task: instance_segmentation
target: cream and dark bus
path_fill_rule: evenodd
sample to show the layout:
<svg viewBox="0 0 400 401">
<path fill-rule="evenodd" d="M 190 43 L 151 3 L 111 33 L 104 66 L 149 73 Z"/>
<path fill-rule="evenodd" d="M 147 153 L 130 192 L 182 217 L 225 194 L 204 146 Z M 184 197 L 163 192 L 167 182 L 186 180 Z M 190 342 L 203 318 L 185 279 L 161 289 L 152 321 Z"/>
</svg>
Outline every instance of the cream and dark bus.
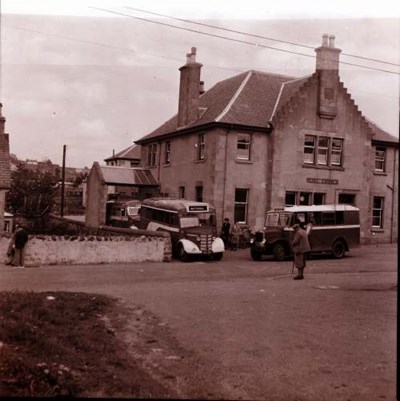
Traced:
<svg viewBox="0 0 400 401">
<path fill-rule="evenodd" d="M 360 222 L 359 209 L 353 206 L 345 204 L 330 205 L 294 206 L 271 210 L 267 214 L 263 231 L 259 231 L 255 233 L 255 237 L 251 245 L 251 256 L 253 260 L 261 260 L 263 255 L 273 255 L 275 260 L 281 261 L 292 255 L 291 243 L 294 233 L 292 226 L 296 223 L 300 223 L 307 227 L 308 235 L 311 249 L 311 253 L 330 253 L 336 258 L 341 258 L 352 248 L 360 246 Z"/>
<path fill-rule="evenodd" d="M 139 228 L 147 230 L 157 231 L 158 230 L 169 232 L 171 237 L 172 249 L 173 255 L 180 258 L 183 261 L 188 261 L 191 255 L 204 255 L 209 257 L 214 260 L 221 260 L 225 250 L 223 240 L 217 236 L 216 217 L 215 209 L 209 203 L 191 201 L 183 199 L 159 198 L 151 198 L 143 200 L 140 211 L 140 219 Z"/>
<path fill-rule="evenodd" d="M 112 200 L 107 202 L 106 207 L 106 225 L 125 228 L 137 227 L 140 216 L 139 211 L 140 213 L 141 202 L 138 200 L 129 200 L 125 201 L 119 200 Z"/>
</svg>

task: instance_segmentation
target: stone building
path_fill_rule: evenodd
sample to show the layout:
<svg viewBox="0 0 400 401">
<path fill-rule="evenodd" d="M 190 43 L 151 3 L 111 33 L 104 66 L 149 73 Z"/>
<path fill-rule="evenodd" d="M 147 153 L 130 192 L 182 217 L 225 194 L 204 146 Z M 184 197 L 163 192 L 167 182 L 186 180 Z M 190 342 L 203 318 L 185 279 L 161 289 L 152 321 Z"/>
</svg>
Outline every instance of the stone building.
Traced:
<svg viewBox="0 0 400 401">
<path fill-rule="evenodd" d="M 134 144 L 123 150 L 117 153 L 113 151 L 113 155 L 105 159 L 104 160 L 107 166 L 132 167 L 136 167 L 139 166 L 140 162 L 141 151 L 140 147 Z"/>
<path fill-rule="evenodd" d="M 202 65 L 196 61 L 196 49 L 192 48 L 185 65 L 180 68 L 180 81 L 178 113 L 155 130 L 136 142 L 142 147 L 141 165 L 151 170 L 160 184 L 162 194 L 209 202 L 217 208 L 219 225 L 224 217 L 249 224 L 254 230 L 263 227 L 266 211 L 272 208 L 296 204 L 319 204 L 350 203 L 360 208 L 362 242 L 376 241 L 387 242 L 397 240 L 398 168 L 398 139 L 388 134 L 362 115 L 339 76 L 339 55 L 341 50 L 335 47 L 334 36 L 323 35 L 322 46 L 316 49 L 316 71 L 309 76 L 298 78 L 255 71 L 246 72 L 220 82 L 205 92 L 200 77 Z"/>
<path fill-rule="evenodd" d="M 142 200 L 159 194 L 159 185 L 152 175 L 151 171 L 138 167 L 100 166 L 98 162 L 94 162 L 87 179 L 86 186 L 86 206 L 85 221 L 87 226 L 92 227 L 98 227 L 106 224 L 107 216 L 107 202 L 114 201 Z"/>
<path fill-rule="evenodd" d="M 5 199 L 6 193 L 10 188 L 11 179 L 10 174 L 11 165 L 10 160 L 9 139 L 9 135 L 5 133 L 5 123 L 6 119 L 2 114 L 2 105 L 0 102 L 0 232 L 3 232 L 5 229 L 5 222 L 4 218 L 5 214 Z"/>
</svg>

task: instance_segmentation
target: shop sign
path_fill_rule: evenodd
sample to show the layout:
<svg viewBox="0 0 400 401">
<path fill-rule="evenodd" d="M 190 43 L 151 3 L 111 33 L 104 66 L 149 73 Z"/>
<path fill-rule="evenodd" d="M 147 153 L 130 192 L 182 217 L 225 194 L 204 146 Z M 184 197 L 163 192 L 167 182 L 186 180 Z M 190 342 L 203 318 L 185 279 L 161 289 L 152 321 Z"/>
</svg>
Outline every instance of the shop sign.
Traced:
<svg viewBox="0 0 400 401">
<path fill-rule="evenodd" d="M 338 184 L 338 180 L 336 179 L 331 179 L 313 178 L 308 178 L 306 179 L 307 183 L 320 184 L 336 185 Z"/>
</svg>

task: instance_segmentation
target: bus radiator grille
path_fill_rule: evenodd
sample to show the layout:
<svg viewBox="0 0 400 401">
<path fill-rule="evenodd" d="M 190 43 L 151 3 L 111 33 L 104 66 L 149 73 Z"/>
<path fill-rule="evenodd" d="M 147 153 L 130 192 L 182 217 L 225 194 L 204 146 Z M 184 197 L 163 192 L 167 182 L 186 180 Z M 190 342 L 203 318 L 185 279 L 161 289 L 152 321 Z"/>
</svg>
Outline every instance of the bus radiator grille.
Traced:
<svg viewBox="0 0 400 401">
<path fill-rule="evenodd" d="M 212 240 L 212 236 L 208 235 L 201 235 L 200 238 L 200 250 L 207 253 L 211 252 Z"/>
</svg>

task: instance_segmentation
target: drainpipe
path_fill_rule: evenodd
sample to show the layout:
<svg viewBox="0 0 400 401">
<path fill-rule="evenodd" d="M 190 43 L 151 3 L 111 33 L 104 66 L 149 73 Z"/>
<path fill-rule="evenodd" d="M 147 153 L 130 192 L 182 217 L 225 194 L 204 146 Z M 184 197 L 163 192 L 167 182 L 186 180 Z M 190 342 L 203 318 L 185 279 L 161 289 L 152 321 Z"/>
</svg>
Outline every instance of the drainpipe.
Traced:
<svg viewBox="0 0 400 401">
<path fill-rule="evenodd" d="M 386 186 L 392 191 L 392 195 L 391 214 L 391 224 L 390 229 L 391 227 L 390 236 L 390 243 L 393 243 L 393 236 L 394 216 L 394 210 L 395 204 L 394 206 L 395 196 L 395 188 L 396 176 L 395 178 L 396 170 L 396 154 L 397 150 L 395 148 L 394 150 L 393 169 L 392 187 L 388 185 Z"/>
<path fill-rule="evenodd" d="M 224 172 L 224 176 L 223 195 L 223 218 L 226 217 L 225 214 L 225 208 L 226 204 L 225 203 L 226 189 L 226 185 L 227 167 L 227 155 L 228 151 L 227 147 L 228 143 L 228 135 L 231 129 L 229 127 L 226 131 L 225 138 L 225 149 Z"/>
</svg>

